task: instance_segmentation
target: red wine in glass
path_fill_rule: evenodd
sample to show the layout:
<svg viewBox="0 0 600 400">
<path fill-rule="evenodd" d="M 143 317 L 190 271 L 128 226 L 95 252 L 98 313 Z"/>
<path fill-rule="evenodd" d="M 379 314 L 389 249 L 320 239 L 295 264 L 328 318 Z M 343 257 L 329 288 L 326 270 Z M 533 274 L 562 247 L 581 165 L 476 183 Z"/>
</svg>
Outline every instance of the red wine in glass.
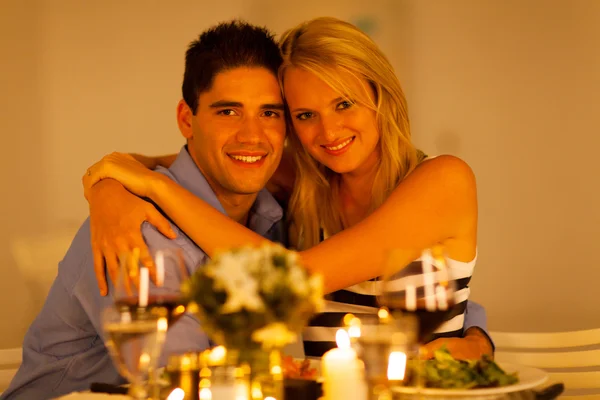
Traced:
<svg viewBox="0 0 600 400">
<path fill-rule="evenodd" d="M 417 339 L 418 343 L 426 343 L 432 338 L 432 334 L 446 321 L 448 320 L 453 311 L 454 301 L 448 301 L 446 309 L 439 309 L 439 308 L 428 310 L 424 299 L 418 299 L 417 301 L 416 308 L 407 309 L 406 304 L 403 300 L 399 299 L 397 301 L 389 297 L 382 305 L 388 308 L 392 314 L 400 312 L 404 315 L 411 315 L 415 317 L 418 323 Z"/>
<path fill-rule="evenodd" d="M 169 327 L 174 323 L 185 313 L 186 309 L 185 304 L 182 297 L 178 294 L 172 293 L 174 294 L 153 294 L 148 296 L 147 305 L 143 307 L 139 305 L 139 299 L 137 296 L 125 297 L 115 300 L 115 305 L 117 309 L 127 311 L 135 318 L 145 313 L 158 316 L 165 316 L 167 319 Z"/>
<path fill-rule="evenodd" d="M 406 315 L 413 315 L 418 323 L 417 341 L 421 344 L 426 343 L 437 329 L 452 316 L 454 305 L 454 283 L 450 278 L 447 262 L 442 250 L 438 248 L 424 250 L 420 259 L 413 262 L 406 266 L 398 265 L 395 261 L 394 251 L 390 255 L 386 267 L 386 273 L 384 277 L 382 292 L 378 298 L 380 305 L 387 307 L 392 312 L 398 311 Z"/>
</svg>

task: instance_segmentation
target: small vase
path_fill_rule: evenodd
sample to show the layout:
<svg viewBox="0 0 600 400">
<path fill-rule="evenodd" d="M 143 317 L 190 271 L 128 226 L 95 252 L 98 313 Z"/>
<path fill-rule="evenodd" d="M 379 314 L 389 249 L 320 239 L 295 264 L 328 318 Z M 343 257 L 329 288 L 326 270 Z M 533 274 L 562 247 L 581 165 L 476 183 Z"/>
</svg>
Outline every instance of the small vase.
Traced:
<svg viewBox="0 0 600 400">
<path fill-rule="evenodd" d="M 268 398 L 275 400 L 283 400 L 284 391 L 283 382 L 282 356 L 281 349 L 277 348 L 268 350 L 253 348 L 254 349 L 232 350 L 228 350 L 236 360 L 236 364 L 240 367 L 247 379 L 249 392 L 248 395 L 248 400 L 263 400 Z"/>
</svg>

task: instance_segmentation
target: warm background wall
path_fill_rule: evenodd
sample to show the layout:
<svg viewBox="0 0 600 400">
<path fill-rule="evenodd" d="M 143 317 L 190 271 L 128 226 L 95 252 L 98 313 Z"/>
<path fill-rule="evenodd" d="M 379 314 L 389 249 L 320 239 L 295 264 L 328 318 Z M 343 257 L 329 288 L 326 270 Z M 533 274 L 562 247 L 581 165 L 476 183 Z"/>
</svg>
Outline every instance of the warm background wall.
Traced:
<svg viewBox="0 0 600 400">
<path fill-rule="evenodd" d="M 508 0 L 370 1 L 367 8 L 360 0 L 283 2 L 260 0 L 232 0 L 218 5 L 208 1 L 152 1 L 0 0 L 0 131 L 2 136 L 0 218 L 0 322 L 0 348 L 19 346 L 25 330 L 41 306 L 59 256 L 51 254 L 66 250 L 68 239 L 88 213 L 81 191 L 80 178 L 88 165 L 113 150 L 154 154 L 177 151 L 182 143 L 173 115 L 180 93 L 184 50 L 200 31 L 217 22 L 238 16 L 268 26 L 278 34 L 304 19 L 328 14 L 356 22 L 371 34 L 392 60 L 408 97 L 415 141 L 430 154 L 453 153 L 467 160 L 477 173 L 480 205 L 479 261 L 473 284 L 473 298 L 487 306 L 491 328 L 507 330 L 560 330 L 599 327 L 597 294 L 600 270 L 597 264 L 600 234 L 600 187 L 595 153 L 600 145 L 600 2 L 593 0 Z M 19 252 L 32 242 L 37 250 L 35 254 Z M 35 273 L 24 274 L 21 265 L 29 264 Z"/>
</svg>

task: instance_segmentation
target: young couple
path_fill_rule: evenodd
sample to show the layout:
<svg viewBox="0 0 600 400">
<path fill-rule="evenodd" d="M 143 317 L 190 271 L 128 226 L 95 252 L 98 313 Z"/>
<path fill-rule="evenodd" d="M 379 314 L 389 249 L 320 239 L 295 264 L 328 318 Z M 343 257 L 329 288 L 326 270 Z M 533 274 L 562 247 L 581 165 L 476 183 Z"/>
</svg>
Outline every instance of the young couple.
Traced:
<svg viewBox="0 0 600 400">
<path fill-rule="evenodd" d="M 330 327 L 339 326 L 339 316 L 351 311 L 373 312 L 375 295 L 368 281 L 383 275 L 386 255 L 393 249 L 401 266 L 418 258 L 422 250 L 440 243 L 447 252 L 454 278 L 460 282 L 457 313 L 436 331 L 437 338 L 425 346 L 430 351 L 445 344 L 457 358 L 477 358 L 494 350 L 485 332 L 485 312 L 480 306 L 468 301 L 468 284 L 476 260 L 477 204 L 475 178 L 467 164 L 451 155 L 427 159 L 411 144 L 406 101 L 390 63 L 372 40 L 353 25 L 333 18 L 316 18 L 287 31 L 277 45 L 267 30 L 236 21 L 218 25 L 205 32 L 188 48 L 181 100 L 177 107 L 177 124 L 187 143 L 177 155 L 153 157 L 112 153 L 86 171 L 83 179 L 86 197 L 90 203 L 90 218 L 81 228 L 59 268 L 59 272 L 42 310 L 25 336 L 23 364 L 3 398 L 45 398 L 87 388 L 92 381 L 118 382 L 119 378 L 105 350 L 99 314 L 112 300 L 107 295 L 112 286 L 104 271 L 114 279 L 117 269 L 117 253 L 140 247 L 143 262 L 153 269 L 150 250 L 168 247 L 183 248 L 187 268 L 192 272 L 217 250 L 283 239 L 289 232 L 288 245 L 299 250 L 304 266 L 323 275 L 329 299 L 326 311 L 303 334 L 307 356 L 318 356 L 334 344 Z M 186 315 L 169 329 L 165 354 L 206 349 L 208 341 L 195 318 Z M 287 225 L 282 222 L 283 212 L 279 203 L 286 205 Z"/>
</svg>

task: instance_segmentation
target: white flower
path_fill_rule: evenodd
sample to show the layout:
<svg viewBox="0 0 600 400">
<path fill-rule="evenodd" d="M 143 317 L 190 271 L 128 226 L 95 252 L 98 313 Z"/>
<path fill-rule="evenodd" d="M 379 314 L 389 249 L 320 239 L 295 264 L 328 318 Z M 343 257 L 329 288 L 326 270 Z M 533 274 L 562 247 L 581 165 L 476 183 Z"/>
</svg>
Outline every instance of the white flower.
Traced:
<svg viewBox="0 0 600 400">
<path fill-rule="evenodd" d="M 291 288 L 297 295 L 301 297 L 305 297 L 308 293 L 310 288 L 308 284 L 307 277 L 304 271 L 300 266 L 291 263 L 289 270 L 288 278 L 288 282 Z"/>
<path fill-rule="evenodd" d="M 258 251 L 254 250 L 255 251 L 248 251 L 247 256 L 247 262 L 246 266 L 249 271 L 252 275 L 254 275 L 258 274 L 261 269 L 263 265 L 263 258 L 262 254 Z"/>
<path fill-rule="evenodd" d="M 322 275 L 318 274 L 312 274 L 309 279 L 308 284 L 310 288 L 310 296 L 309 301 L 314 305 L 317 312 L 319 312 L 323 310 L 325 306 L 324 296 L 323 289 L 323 279 Z"/>
<path fill-rule="evenodd" d="M 300 262 L 298 253 L 294 251 L 287 251 L 286 254 L 286 261 L 288 265 L 298 265 Z"/>
<path fill-rule="evenodd" d="M 240 310 L 244 308 L 250 311 L 260 311 L 264 309 L 264 304 L 258 292 L 258 283 L 254 277 L 250 275 L 243 260 L 244 256 L 238 258 L 236 253 L 229 253 L 221 255 L 219 259 L 219 264 L 207 271 L 207 275 L 212 276 L 215 282 L 215 289 L 224 289 L 227 294 L 227 299 L 222 309 L 223 313 L 232 313 Z"/>
<path fill-rule="evenodd" d="M 279 269 L 272 268 L 271 272 L 266 273 L 263 279 L 262 284 L 262 290 L 266 293 L 272 293 L 274 289 L 280 282 L 284 281 L 285 277 L 285 272 Z"/>
<path fill-rule="evenodd" d="M 290 343 L 296 342 L 297 336 L 294 332 L 290 331 L 285 324 L 277 322 L 269 324 L 262 328 L 253 332 L 251 337 L 253 341 L 262 343 L 265 348 L 275 347 L 282 347 Z"/>
<path fill-rule="evenodd" d="M 220 317 L 211 312 L 201 312 L 212 309 L 212 305 L 203 309 L 203 298 L 214 302 L 215 298 L 209 298 L 199 293 L 194 293 L 194 297 L 198 303 L 199 308 L 198 315 L 208 322 L 207 326 L 215 325 L 213 335 L 220 335 L 223 342 L 227 338 L 241 342 L 252 339 L 266 347 L 281 346 L 297 340 L 296 334 L 289 328 L 299 329 L 306 321 L 311 311 L 321 311 L 324 307 L 322 276 L 309 274 L 303 267 L 298 253 L 288 250 L 281 246 L 268 243 L 258 247 L 246 247 L 221 253 L 216 256 L 198 272 L 206 279 L 211 278 L 213 290 L 225 293 L 225 299 L 219 311 Z M 259 314 L 248 321 L 247 328 L 241 327 L 234 332 L 230 331 L 227 323 L 220 323 L 221 318 L 225 315 L 235 318 L 235 314 L 245 310 Z M 206 287 L 205 279 L 198 287 Z M 258 322 L 262 327 L 254 332 Z M 302 318 L 302 321 L 292 321 L 293 318 Z"/>
</svg>

